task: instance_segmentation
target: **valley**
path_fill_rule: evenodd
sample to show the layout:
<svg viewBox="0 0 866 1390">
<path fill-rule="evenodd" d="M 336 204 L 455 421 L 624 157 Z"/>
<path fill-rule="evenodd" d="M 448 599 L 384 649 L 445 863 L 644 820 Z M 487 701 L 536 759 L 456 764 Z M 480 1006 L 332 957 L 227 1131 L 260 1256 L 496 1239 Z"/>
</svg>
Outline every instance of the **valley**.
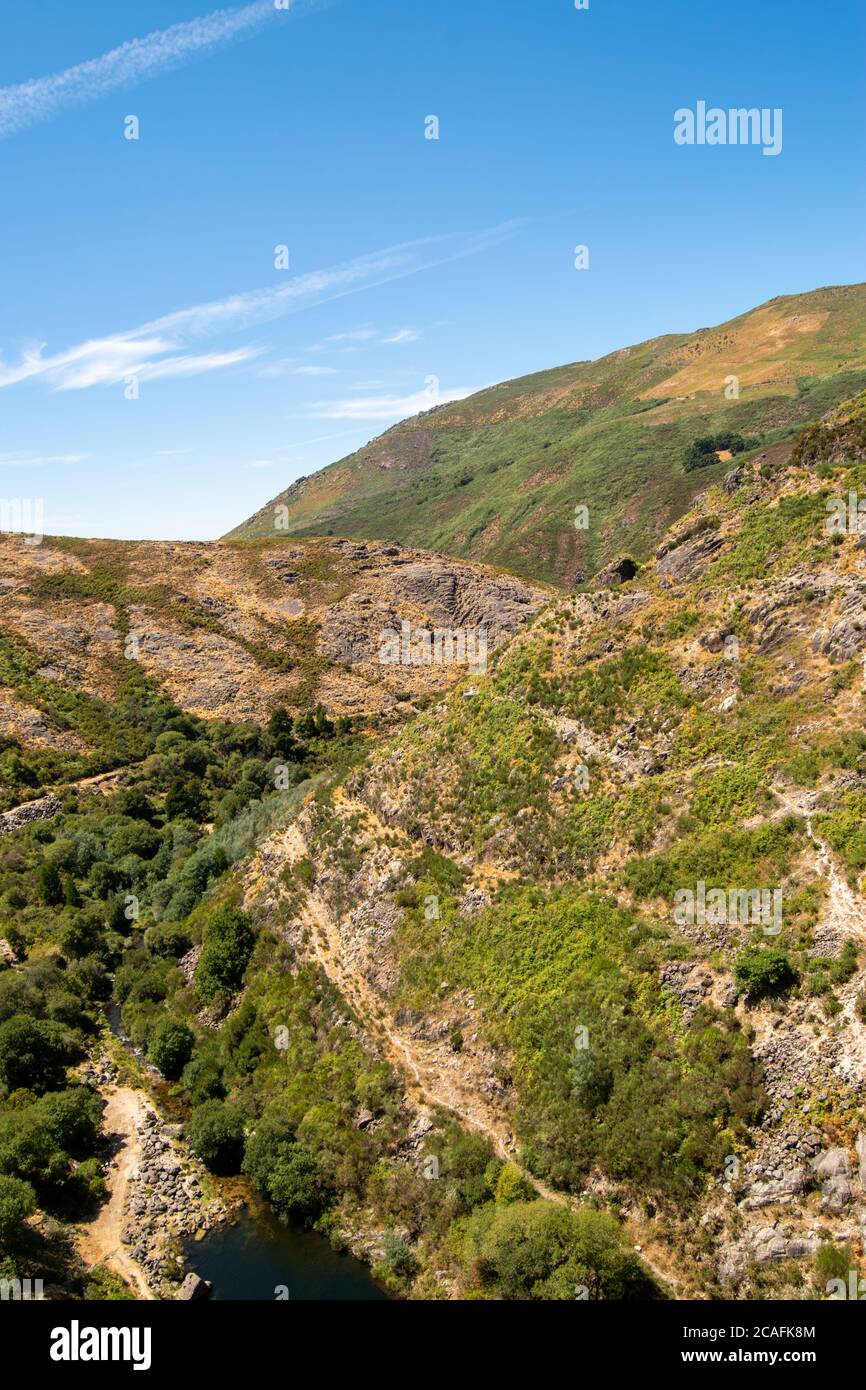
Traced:
<svg viewBox="0 0 866 1390">
<path fill-rule="evenodd" d="M 0 766 L 0 1237 L 5 1278 L 38 1264 L 54 1297 L 182 1297 L 200 1236 L 228 1287 L 248 1287 L 276 1258 L 267 1212 L 288 1226 L 331 1287 L 364 1292 L 349 1263 L 326 1273 L 304 1231 L 365 1263 L 382 1293 L 414 1300 L 810 1299 L 862 1267 L 866 1217 L 866 906 L 864 902 L 866 571 L 855 500 L 866 488 L 862 392 L 695 471 L 680 513 L 643 556 L 616 549 L 589 582 L 568 589 L 390 539 L 298 538 L 189 544 L 4 538 L 0 544 L 0 698 L 5 721 Z M 135 1055 L 105 1061 L 106 1020 L 117 1020 Z M 261 1212 L 261 1247 L 235 1199 L 242 1190 Z M 820 386 L 831 402 L 850 377 Z M 846 525 L 828 525 L 844 500 Z"/>
</svg>

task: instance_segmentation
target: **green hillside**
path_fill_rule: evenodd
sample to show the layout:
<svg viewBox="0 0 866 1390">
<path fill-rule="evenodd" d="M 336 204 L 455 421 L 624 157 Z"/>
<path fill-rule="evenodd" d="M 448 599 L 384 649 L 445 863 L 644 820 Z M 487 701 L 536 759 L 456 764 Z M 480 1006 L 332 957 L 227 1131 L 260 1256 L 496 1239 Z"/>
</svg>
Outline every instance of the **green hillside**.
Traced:
<svg viewBox="0 0 866 1390">
<path fill-rule="evenodd" d="M 668 525 L 687 510 L 695 494 L 722 476 L 730 465 L 727 459 L 685 473 L 684 456 L 697 439 L 733 433 L 760 448 L 786 438 L 866 385 L 866 284 L 777 298 L 718 327 L 659 337 L 590 362 L 572 364 L 497 385 L 460 402 L 440 406 L 397 425 L 358 452 L 293 485 L 230 534 L 232 539 L 328 533 L 367 539 L 386 539 L 501 565 L 529 577 L 575 586 L 622 551 L 646 558 Z M 588 527 L 575 527 L 575 507 L 588 507 Z M 288 523 L 276 528 L 276 506 L 288 508 Z M 735 375 L 740 396 L 728 399 L 725 386 Z"/>
</svg>

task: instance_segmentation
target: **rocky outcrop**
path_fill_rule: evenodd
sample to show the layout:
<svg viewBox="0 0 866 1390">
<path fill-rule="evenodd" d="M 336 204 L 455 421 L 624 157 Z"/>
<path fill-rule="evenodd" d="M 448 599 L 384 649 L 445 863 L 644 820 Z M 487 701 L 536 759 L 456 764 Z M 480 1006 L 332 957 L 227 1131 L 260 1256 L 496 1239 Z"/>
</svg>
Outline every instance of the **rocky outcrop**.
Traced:
<svg viewBox="0 0 866 1390">
<path fill-rule="evenodd" d="M 0 815 L 0 836 L 11 833 L 35 821 L 51 819 L 61 811 L 61 802 L 55 795 L 50 794 L 23 804 Z"/>
<path fill-rule="evenodd" d="M 408 624 L 412 632 L 483 630 L 488 653 L 514 633 L 552 597 L 552 590 L 482 565 L 383 542 L 360 543 L 319 537 L 285 543 L 276 536 L 268 547 L 197 543 L 129 542 L 122 558 L 133 599 L 125 606 L 126 636 L 112 604 L 80 597 L 80 575 L 117 562 L 111 543 L 73 542 L 49 554 L 57 587 L 50 599 L 32 586 L 33 557 L 20 537 L 1 536 L 0 569 L 12 576 L 9 596 L 0 595 L 0 629 L 26 644 L 42 659 L 41 678 L 109 700 L 117 694 L 122 655 L 134 661 L 182 708 L 206 717 L 264 722 L 274 705 L 305 709 L 320 699 L 332 713 L 360 716 L 390 714 L 404 701 L 445 690 L 466 671 L 459 657 L 432 666 L 400 658 L 385 664 L 381 658 L 384 634 Z M 77 737 L 56 728 L 12 688 L 0 700 L 0 736 L 10 727 L 24 747 Z M 63 590 L 64 571 L 70 576 L 69 593 Z M 79 738 L 68 750 L 83 751 Z"/>
<path fill-rule="evenodd" d="M 201 1238 L 210 1228 L 228 1221 L 230 1210 L 220 1198 L 208 1194 L 209 1181 L 203 1166 L 179 1141 L 177 1132 L 154 1111 L 149 1110 L 143 1115 L 138 1131 L 142 1157 L 137 1171 L 130 1175 L 130 1189 L 121 1239 L 153 1288 L 172 1290 L 179 1271 L 176 1242 L 190 1237 Z M 177 1297 L 196 1298 L 202 1294 L 188 1292 Z M 188 1276 L 181 1287 L 192 1287 L 189 1281 L 197 1276 Z"/>
<path fill-rule="evenodd" d="M 630 556 L 622 556 L 613 561 L 596 574 L 592 582 L 595 588 L 603 589 L 616 587 L 633 579 L 638 573 L 638 564 Z"/>
<path fill-rule="evenodd" d="M 195 1273 L 191 1272 L 184 1277 L 176 1295 L 176 1299 L 182 1301 L 199 1301 L 208 1297 L 213 1287 L 210 1281 L 204 1280 Z"/>
</svg>

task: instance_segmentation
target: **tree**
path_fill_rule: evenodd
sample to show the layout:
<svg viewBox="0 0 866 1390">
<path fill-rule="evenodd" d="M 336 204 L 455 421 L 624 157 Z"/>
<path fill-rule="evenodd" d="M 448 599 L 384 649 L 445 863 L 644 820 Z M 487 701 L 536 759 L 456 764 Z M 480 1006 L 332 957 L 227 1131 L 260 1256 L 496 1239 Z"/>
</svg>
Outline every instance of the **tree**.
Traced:
<svg viewBox="0 0 866 1390">
<path fill-rule="evenodd" d="M 17 1177 L 33 1185 L 43 1205 L 56 1199 L 62 1192 L 70 1173 L 70 1158 L 54 1138 L 45 1116 L 39 1113 L 37 1106 L 32 1105 L 23 1110 L 10 1110 L 0 1118 L 0 1174 Z"/>
<path fill-rule="evenodd" d="M 293 760 L 300 756 L 300 750 L 293 733 L 293 720 L 284 707 L 277 707 L 272 711 L 267 724 L 267 732 L 272 744 L 274 754 L 288 760 Z"/>
<path fill-rule="evenodd" d="M 25 1014 L 17 1014 L 0 1024 L 0 1081 L 10 1092 L 22 1088 L 40 1094 L 46 1091 L 59 1089 L 65 1081 L 65 1069 L 72 1059 L 72 1051 L 61 1028 L 55 1023 L 42 1021 Z"/>
<path fill-rule="evenodd" d="M 238 908 L 224 907 L 218 911 L 210 921 L 201 955 L 196 970 L 196 984 L 203 998 L 210 1000 L 220 994 L 232 994 L 239 990 L 255 941 L 248 915 Z"/>
<path fill-rule="evenodd" d="M 314 1154 L 302 1142 L 296 1142 L 282 1152 L 268 1178 L 266 1188 L 267 1194 L 278 1216 L 285 1221 L 292 1220 L 305 1224 L 311 1223 L 320 1213 L 323 1203 L 322 1187 Z"/>
<path fill-rule="evenodd" d="M 219 1175 L 227 1176 L 239 1173 L 244 1151 L 244 1118 L 240 1111 L 230 1103 L 217 1099 L 209 1099 L 195 1108 L 188 1126 L 188 1136 L 192 1148 L 210 1170 Z"/>
<path fill-rule="evenodd" d="M 304 1143 L 295 1139 L 293 1130 L 286 1117 L 277 1112 L 262 1117 L 247 1142 L 242 1172 L 268 1197 L 278 1216 L 285 1221 L 289 1219 L 309 1223 L 320 1213 L 324 1200 L 324 1186 L 317 1167 L 315 1156 Z"/>
<path fill-rule="evenodd" d="M 75 1085 L 65 1090 L 47 1093 L 36 1104 L 38 1115 L 47 1125 L 54 1139 L 66 1151 L 74 1155 L 84 1155 L 92 1151 L 97 1141 L 104 1104 L 98 1094 L 87 1086 Z"/>
<path fill-rule="evenodd" d="M 166 796 L 165 811 L 166 819 L 188 818 L 198 823 L 204 819 L 203 787 L 200 778 L 190 777 L 183 779 L 178 779 L 173 782 Z"/>
<path fill-rule="evenodd" d="M 36 880 L 37 894 L 41 902 L 48 906 L 58 906 L 64 901 L 64 886 L 57 865 L 51 861 L 45 860 L 39 867 Z"/>
<path fill-rule="evenodd" d="M 19 1234 L 26 1219 L 36 1209 L 36 1195 L 32 1186 L 27 1182 L 16 1177 L 5 1175 L 0 1177 L 0 1242 L 12 1244 Z"/>
<path fill-rule="evenodd" d="M 108 843 L 108 850 L 112 859 L 117 860 L 128 854 L 132 854 L 142 859 L 151 860 L 159 849 L 161 842 L 159 834 L 154 828 L 143 820 L 135 820 L 119 827 L 113 834 Z"/>
<path fill-rule="evenodd" d="M 308 711 L 301 715 L 296 723 L 296 731 L 299 737 L 306 739 L 317 737 L 328 738 L 334 734 L 334 725 L 322 704 L 318 703 L 312 711 Z"/>
<path fill-rule="evenodd" d="M 195 1039 L 191 1029 L 181 1020 L 168 1016 L 160 1019 L 153 1031 L 148 1048 L 148 1057 L 169 1081 L 178 1078 L 192 1055 Z"/>
<path fill-rule="evenodd" d="M 65 958 L 79 958 L 94 954 L 98 951 L 103 939 L 103 925 L 100 911 L 91 907 L 87 909 L 74 911 L 70 919 L 63 923 L 60 933 L 60 945 Z"/>
</svg>

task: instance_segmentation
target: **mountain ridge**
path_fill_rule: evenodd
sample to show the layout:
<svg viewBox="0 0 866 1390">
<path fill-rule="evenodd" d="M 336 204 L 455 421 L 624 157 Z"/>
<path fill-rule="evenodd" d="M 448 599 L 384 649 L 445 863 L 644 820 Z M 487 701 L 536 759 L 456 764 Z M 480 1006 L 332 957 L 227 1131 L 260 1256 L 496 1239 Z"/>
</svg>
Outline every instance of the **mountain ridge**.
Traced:
<svg viewBox="0 0 866 1390">
<path fill-rule="evenodd" d="M 866 384 L 866 285 L 858 283 L 775 297 L 715 327 L 657 336 L 608 354 L 499 383 L 460 401 L 445 403 L 391 427 L 352 455 L 296 481 L 228 535 L 233 539 L 330 533 L 396 541 L 497 564 L 524 576 L 573 588 L 625 550 L 645 559 L 666 528 L 687 509 L 699 489 L 725 472 L 722 459 L 701 478 L 682 472 L 683 456 L 697 437 L 731 430 L 768 446 L 834 407 Z M 589 506 L 591 520 L 585 531 L 574 527 L 575 506 Z M 728 400 L 724 394 L 729 377 L 737 377 L 739 394 Z"/>
</svg>

